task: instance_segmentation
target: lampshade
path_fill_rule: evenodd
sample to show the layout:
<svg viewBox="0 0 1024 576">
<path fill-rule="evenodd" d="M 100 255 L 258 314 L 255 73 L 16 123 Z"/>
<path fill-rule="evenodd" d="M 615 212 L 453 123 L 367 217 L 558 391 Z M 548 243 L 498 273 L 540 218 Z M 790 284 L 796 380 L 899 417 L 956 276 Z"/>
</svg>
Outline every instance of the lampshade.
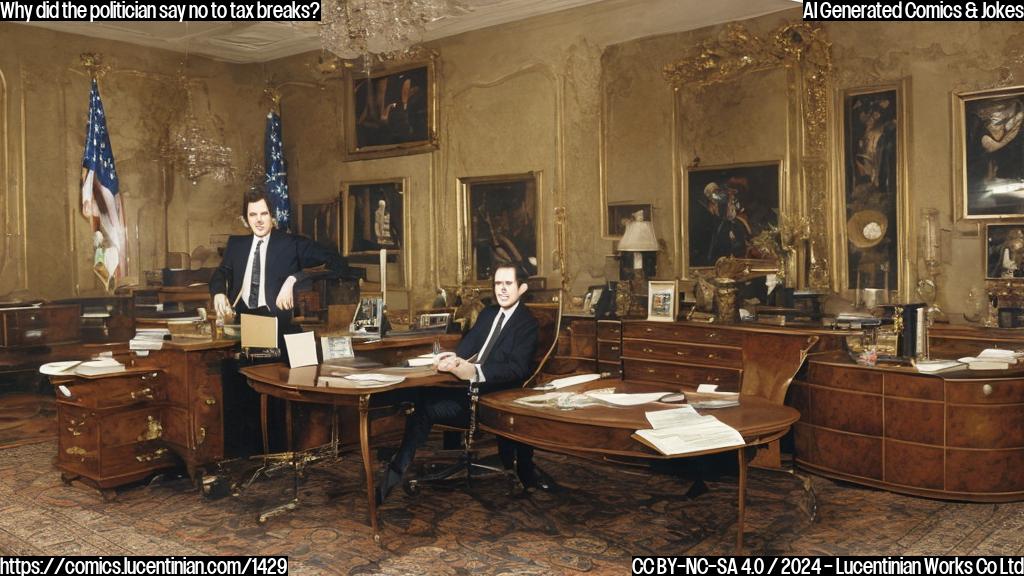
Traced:
<svg viewBox="0 0 1024 576">
<path fill-rule="evenodd" d="M 639 221 L 635 220 L 629 222 L 618 245 L 618 251 L 637 252 L 650 252 L 659 251 L 659 246 L 651 221 Z"/>
</svg>

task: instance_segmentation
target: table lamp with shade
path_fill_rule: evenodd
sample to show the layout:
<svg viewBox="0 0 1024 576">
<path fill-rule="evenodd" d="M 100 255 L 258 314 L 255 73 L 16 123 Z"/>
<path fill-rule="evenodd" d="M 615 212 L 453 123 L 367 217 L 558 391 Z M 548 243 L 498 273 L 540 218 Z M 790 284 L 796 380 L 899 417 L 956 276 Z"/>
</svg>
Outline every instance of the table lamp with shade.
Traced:
<svg viewBox="0 0 1024 576">
<path fill-rule="evenodd" d="M 622 253 L 632 252 L 631 258 L 623 253 L 623 262 L 624 268 L 628 268 L 630 263 L 632 264 L 631 299 L 633 303 L 639 304 L 636 294 L 642 294 L 645 290 L 643 284 L 647 277 L 645 266 L 645 255 L 649 254 L 653 257 L 660 248 L 653 227 L 652 222 L 643 220 L 643 211 L 641 210 L 633 213 L 633 220 L 628 222 L 623 235 L 618 245 L 618 251 Z M 650 274 L 654 273 L 653 258 L 651 259 Z M 626 280 L 629 276 L 624 274 L 622 280 Z"/>
</svg>

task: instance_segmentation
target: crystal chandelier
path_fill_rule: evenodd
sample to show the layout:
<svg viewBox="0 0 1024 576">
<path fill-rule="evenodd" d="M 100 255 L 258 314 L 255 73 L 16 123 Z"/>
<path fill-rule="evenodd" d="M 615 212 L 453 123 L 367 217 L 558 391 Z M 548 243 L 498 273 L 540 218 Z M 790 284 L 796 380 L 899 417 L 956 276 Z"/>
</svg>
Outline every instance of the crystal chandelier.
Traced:
<svg viewBox="0 0 1024 576">
<path fill-rule="evenodd" d="M 461 0 L 325 0 L 319 32 L 323 48 L 343 59 L 363 58 L 368 66 L 372 57 L 384 61 L 400 58 L 419 42 L 427 24 L 468 10 Z"/>
</svg>

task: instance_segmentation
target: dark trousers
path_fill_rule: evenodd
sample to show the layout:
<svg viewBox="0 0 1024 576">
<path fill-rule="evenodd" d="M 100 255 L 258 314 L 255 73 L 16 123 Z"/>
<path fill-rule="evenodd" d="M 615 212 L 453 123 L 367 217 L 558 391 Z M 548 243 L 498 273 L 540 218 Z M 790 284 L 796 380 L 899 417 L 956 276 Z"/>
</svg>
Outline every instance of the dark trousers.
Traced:
<svg viewBox="0 0 1024 576">
<path fill-rule="evenodd" d="M 401 446 L 391 462 L 391 468 L 400 473 L 404 473 L 412 463 L 417 449 L 426 442 L 434 424 L 439 424 L 464 428 L 468 427 L 471 407 L 468 391 L 464 389 L 444 388 L 426 388 L 417 390 L 418 393 L 413 401 L 415 405 L 415 411 L 406 419 L 405 430 Z M 506 469 L 515 468 L 521 478 L 533 478 L 533 447 L 500 437 L 498 441 L 499 454 Z"/>
</svg>

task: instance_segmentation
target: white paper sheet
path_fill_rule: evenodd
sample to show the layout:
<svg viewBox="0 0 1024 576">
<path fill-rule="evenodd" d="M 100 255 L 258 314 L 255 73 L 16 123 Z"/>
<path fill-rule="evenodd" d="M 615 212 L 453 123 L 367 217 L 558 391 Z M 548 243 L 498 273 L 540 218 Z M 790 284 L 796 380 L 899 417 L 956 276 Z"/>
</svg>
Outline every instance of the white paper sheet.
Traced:
<svg viewBox="0 0 1024 576">
<path fill-rule="evenodd" d="M 313 332 L 303 332 L 296 334 L 286 334 L 284 337 L 289 359 L 290 367 L 295 368 L 306 366 L 314 366 L 318 364 L 314 334 Z"/>
<path fill-rule="evenodd" d="M 745 445 L 741 435 L 733 428 L 722 423 L 712 416 L 704 416 L 699 419 L 689 420 L 685 424 L 659 429 L 639 430 L 635 433 L 654 446 L 663 454 L 672 455 L 710 450 L 720 448 Z"/>
<path fill-rule="evenodd" d="M 646 412 L 645 416 L 653 429 L 669 428 L 673 426 L 685 424 L 692 418 L 703 418 L 692 406 L 683 406 L 674 409 Z"/>
<path fill-rule="evenodd" d="M 600 374 L 593 373 L 589 374 L 582 374 L 570 376 L 553 380 L 536 389 L 555 389 L 555 390 L 574 385 L 589 382 L 601 378 Z"/>
<path fill-rule="evenodd" d="M 584 393 L 588 396 L 597 400 L 618 406 L 634 406 L 656 402 L 661 398 L 674 392 L 663 391 L 665 392 L 641 393 L 634 393 L 630 394 L 622 393 L 596 393 L 592 392 Z"/>
</svg>

